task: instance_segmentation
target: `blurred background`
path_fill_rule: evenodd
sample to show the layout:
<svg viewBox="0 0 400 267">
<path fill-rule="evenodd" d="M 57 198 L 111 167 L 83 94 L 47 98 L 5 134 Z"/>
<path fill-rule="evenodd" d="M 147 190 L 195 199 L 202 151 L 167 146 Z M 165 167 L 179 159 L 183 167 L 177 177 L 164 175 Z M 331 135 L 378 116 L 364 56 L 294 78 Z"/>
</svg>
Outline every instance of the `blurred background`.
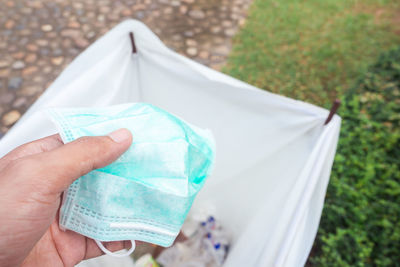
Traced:
<svg viewBox="0 0 400 267">
<path fill-rule="evenodd" d="M 231 38 L 245 22 L 245 15 L 251 1 L 247 0 L 126 0 L 122 1 L 106 0 L 86 0 L 70 1 L 58 0 L 54 1 L 36 0 L 7 1 L 0 0 L 0 112 L 1 118 L 0 135 L 5 134 L 8 130 L 72 60 L 93 42 L 120 22 L 128 18 L 135 18 L 145 23 L 157 34 L 166 45 L 178 52 L 213 68 L 220 69 L 225 62 L 231 48 Z"/>
<path fill-rule="evenodd" d="M 400 40 L 400 1 L 396 0 L 219 0 L 100 0 L 12 1 L 0 0 L 0 138 L 7 131 L 77 55 L 116 24 L 127 18 L 135 18 L 145 23 L 172 49 L 201 63 L 269 91 L 329 108 L 335 97 L 343 101 L 338 113 L 343 119 L 340 140 L 319 231 L 307 265 L 312 266 L 399 266 L 400 258 Z"/>
</svg>

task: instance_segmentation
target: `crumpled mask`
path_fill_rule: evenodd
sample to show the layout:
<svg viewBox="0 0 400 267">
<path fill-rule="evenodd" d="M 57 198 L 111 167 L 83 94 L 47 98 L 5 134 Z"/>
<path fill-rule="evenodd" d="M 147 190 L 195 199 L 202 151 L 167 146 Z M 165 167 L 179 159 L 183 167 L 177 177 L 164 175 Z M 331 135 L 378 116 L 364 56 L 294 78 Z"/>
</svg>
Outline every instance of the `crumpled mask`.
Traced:
<svg viewBox="0 0 400 267">
<path fill-rule="evenodd" d="M 171 245 L 177 236 L 196 195 L 202 187 L 211 170 L 215 156 L 215 145 L 211 132 L 191 125 L 179 118 L 153 105 L 142 103 L 133 103 L 101 108 L 70 108 L 50 109 L 49 114 L 59 130 L 62 140 L 67 143 L 83 136 L 92 136 L 105 135 L 119 128 L 128 128 L 133 136 L 133 142 L 130 148 L 115 162 L 103 168 L 92 171 L 75 181 L 65 193 L 60 213 L 60 226 L 99 241 L 139 240 L 166 247 Z"/>
</svg>

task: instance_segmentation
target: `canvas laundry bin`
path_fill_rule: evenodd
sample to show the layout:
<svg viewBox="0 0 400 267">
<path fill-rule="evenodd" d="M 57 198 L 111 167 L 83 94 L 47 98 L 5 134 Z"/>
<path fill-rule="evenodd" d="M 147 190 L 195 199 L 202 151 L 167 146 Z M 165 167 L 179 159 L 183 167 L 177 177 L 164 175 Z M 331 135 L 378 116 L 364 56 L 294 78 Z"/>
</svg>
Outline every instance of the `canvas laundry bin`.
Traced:
<svg viewBox="0 0 400 267">
<path fill-rule="evenodd" d="M 55 127 L 43 111 L 48 107 L 98 107 L 130 102 L 147 102 L 158 106 L 198 126 L 211 129 L 216 139 L 217 153 L 215 169 L 197 198 L 192 209 L 192 213 L 211 205 L 215 208 L 217 220 L 233 234 L 233 245 L 224 266 L 303 266 L 307 258 L 317 231 L 337 143 L 341 120 L 336 114 L 328 125 L 323 125 L 330 111 L 303 102 L 294 100 L 267 92 L 203 66 L 170 50 L 142 23 L 134 20 L 128 20 L 123 22 L 93 44 L 73 61 L 6 135 L 0 141 L 0 157 L 19 145 L 57 132 Z M 130 32 L 134 33 L 136 53 L 132 52 Z"/>
</svg>

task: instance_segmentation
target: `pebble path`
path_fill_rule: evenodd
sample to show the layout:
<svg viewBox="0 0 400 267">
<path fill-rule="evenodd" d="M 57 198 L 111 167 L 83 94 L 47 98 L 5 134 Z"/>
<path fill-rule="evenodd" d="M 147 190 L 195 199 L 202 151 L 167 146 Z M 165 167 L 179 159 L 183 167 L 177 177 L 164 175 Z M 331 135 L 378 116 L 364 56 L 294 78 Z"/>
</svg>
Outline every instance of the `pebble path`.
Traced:
<svg viewBox="0 0 400 267">
<path fill-rule="evenodd" d="M 253 0 L 55 0 L 51 1 L 41 0 L 0 0 L 0 139 L 8 130 L 74 58 L 98 38 L 124 19 L 133 18 L 142 21 L 154 31 L 168 47 L 201 63 L 216 69 L 221 69 L 231 49 L 231 40 L 240 27 L 244 25 L 247 9 Z"/>
</svg>

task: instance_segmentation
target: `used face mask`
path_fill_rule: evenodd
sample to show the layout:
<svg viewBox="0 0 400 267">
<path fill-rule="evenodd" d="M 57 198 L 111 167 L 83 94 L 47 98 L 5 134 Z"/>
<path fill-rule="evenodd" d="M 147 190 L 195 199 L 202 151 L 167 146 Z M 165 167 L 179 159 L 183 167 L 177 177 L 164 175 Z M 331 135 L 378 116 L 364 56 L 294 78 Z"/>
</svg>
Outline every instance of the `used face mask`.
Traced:
<svg viewBox="0 0 400 267">
<path fill-rule="evenodd" d="M 133 142 L 130 148 L 115 162 L 103 168 L 95 170 L 75 181 L 64 194 L 60 215 L 60 226 L 99 241 L 139 240 L 166 247 L 171 245 L 177 236 L 196 195 L 202 187 L 211 170 L 215 155 L 215 145 L 211 132 L 194 126 L 159 108 L 149 104 L 136 103 L 100 108 L 84 108 L 52 109 L 48 111 L 58 129 L 64 144 L 83 136 L 92 136 L 105 135 L 119 128 L 128 128 L 133 136 Z M 101 243 L 97 242 L 103 250 Z"/>
</svg>

